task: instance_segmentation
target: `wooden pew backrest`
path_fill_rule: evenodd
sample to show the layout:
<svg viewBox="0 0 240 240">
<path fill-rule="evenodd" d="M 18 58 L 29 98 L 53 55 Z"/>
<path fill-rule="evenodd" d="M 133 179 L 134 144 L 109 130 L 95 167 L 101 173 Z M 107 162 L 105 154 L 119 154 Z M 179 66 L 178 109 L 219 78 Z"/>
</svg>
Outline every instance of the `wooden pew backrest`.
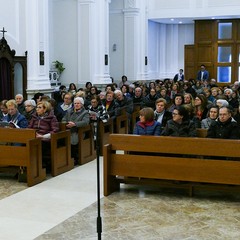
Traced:
<svg viewBox="0 0 240 240">
<path fill-rule="evenodd" d="M 116 180 L 116 176 L 123 176 L 143 178 L 171 180 L 197 182 L 240 185 L 240 147 L 239 149 L 240 140 L 209 139 L 207 138 L 192 138 L 156 136 L 144 136 L 117 134 L 110 134 L 109 144 L 104 147 L 104 193 L 106 196 L 120 187 Z"/>
<path fill-rule="evenodd" d="M 36 184 L 41 182 L 46 179 L 46 173 L 45 169 L 42 169 L 42 145 L 41 140 L 36 138 L 36 130 L 30 129 L 20 129 L 4 128 L 0 128 L 0 142 L 7 142 L 7 144 L 0 145 L 0 165 L 15 166 L 22 166 L 27 168 L 27 182 L 28 186 L 32 186 Z"/>
</svg>

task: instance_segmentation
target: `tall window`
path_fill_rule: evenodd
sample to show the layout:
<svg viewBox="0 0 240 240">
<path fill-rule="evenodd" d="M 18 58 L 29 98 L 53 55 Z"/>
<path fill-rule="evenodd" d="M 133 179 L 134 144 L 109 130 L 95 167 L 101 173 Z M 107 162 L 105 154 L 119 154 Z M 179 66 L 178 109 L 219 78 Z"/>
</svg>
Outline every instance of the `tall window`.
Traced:
<svg viewBox="0 0 240 240">
<path fill-rule="evenodd" d="M 234 44 L 232 31 L 233 33 L 233 26 L 232 22 L 219 22 L 218 25 L 218 37 L 217 58 L 217 81 L 220 83 L 231 83 L 232 77 L 232 73 L 234 66 L 233 62 L 237 60 L 234 59 L 233 52 Z"/>
</svg>

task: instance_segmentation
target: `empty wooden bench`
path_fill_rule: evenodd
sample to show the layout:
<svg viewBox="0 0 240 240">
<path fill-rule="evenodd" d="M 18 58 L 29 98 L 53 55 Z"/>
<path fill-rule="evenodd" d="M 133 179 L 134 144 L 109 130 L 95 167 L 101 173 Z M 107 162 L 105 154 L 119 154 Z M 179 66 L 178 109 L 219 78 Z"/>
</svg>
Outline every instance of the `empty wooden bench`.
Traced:
<svg viewBox="0 0 240 240">
<path fill-rule="evenodd" d="M 132 181 L 139 184 L 155 183 L 159 180 L 163 180 L 177 182 L 185 181 L 191 195 L 194 188 L 201 187 L 201 183 L 208 184 L 217 188 L 225 185 L 240 185 L 240 147 L 239 149 L 240 140 L 208 139 L 210 138 L 190 138 L 155 136 L 143 136 L 119 134 L 110 134 L 109 144 L 105 145 L 104 150 L 104 195 L 106 196 L 119 189 L 121 182 L 126 183 Z"/>
<path fill-rule="evenodd" d="M 41 182 L 46 179 L 46 171 L 42 167 L 42 149 L 41 140 L 36 138 L 36 130 L 30 129 L 18 129 L 4 128 L 0 128 L 0 142 L 2 143 L 0 146 L 0 166 L 9 166 L 26 167 L 27 171 L 27 184 L 29 187 Z"/>
</svg>

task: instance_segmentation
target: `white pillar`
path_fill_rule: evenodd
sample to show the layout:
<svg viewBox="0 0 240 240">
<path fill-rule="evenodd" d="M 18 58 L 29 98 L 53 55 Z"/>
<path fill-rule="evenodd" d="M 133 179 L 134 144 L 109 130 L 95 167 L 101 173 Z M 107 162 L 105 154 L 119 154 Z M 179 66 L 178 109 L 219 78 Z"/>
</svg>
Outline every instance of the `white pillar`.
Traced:
<svg viewBox="0 0 240 240">
<path fill-rule="evenodd" d="M 26 0 L 26 46 L 28 57 L 27 56 L 28 66 L 28 73 L 27 92 L 30 98 L 33 94 L 39 91 L 46 94 L 51 92 L 52 90 L 50 86 L 49 75 L 49 45 L 48 22 L 48 0 Z M 41 56 L 43 58 L 40 60 Z"/>
<path fill-rule="evenodd" d="M 109 68 L 109 26 L 108 22 L 109 16 L 109 0 L 78 0 L 78 41 L 79 45 L 78 54 L 78 63 L 79 69 L 78 74 L 79 84 L 84 85 L 88 81 L 92 82 L 94 85 L 110 83 Z"/>
<path fill-rule="evenodd" d="M 124 0 L 124 10 L 123 8 L 124 15 L 124 72 L 130 80 L 146 80 L 148 77 L 148 73 L 147 62 L 145 63 L 145 57 L 147 57 L 147 26 L 146 9 L 146 5 L 145 0 L 141 0 L 135 1 L 137 0 L 128 1 L 130 0 Z"/>
</svg>

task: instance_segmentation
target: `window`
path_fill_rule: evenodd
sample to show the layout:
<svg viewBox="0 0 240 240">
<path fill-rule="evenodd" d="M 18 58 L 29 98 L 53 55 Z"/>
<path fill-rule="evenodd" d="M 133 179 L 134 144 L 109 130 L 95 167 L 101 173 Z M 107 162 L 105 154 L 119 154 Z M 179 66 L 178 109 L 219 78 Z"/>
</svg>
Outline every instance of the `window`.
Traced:
<svg viewBox="0 0 240 240">
<path fill-rule="evenodd" d="M 223 62 L 228 63 L 232 62 L 231 47 L 232 46 L 225 47 L 219 46 L 218 49 L 218 62 Z"/>
<path fill-rule="evenodd" d="M 231 39 L 232 37 L 232 23 L 230 22 L 226 22 L 228 23 L 219 23 L 218 26 L 218 39 Z"/>
<path fill-rule="evenodd" d="M 223 67 L 219 66 L 217 69 L 217 78 L 219 83 L 230 83 L 231 81 L 231 67 L 229 66 L 224 67 L 223 65 Z"/>
</svg>

